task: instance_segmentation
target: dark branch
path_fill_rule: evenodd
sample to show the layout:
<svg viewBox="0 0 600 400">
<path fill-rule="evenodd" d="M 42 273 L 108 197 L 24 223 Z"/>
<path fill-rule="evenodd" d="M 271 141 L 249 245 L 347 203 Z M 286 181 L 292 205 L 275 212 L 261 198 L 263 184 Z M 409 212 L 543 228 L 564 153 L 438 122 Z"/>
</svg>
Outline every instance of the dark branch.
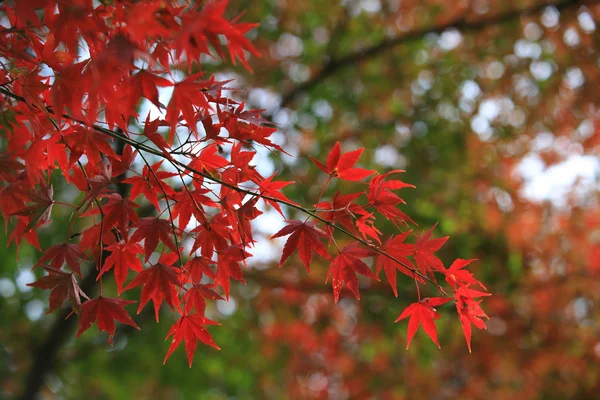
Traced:
<svg viewBox="0 0 600 400">
<path fill-rule="evenodd" d="M 525 8 L 515 9 L 486 18 L 480 18 L 476 20 L 470 20 L 466 18 L 466 13 L 449 22 L 434 26 L 425 27 L 407 32 L 392 38 L 387 38 L 369 47 L 364 48 L 344 56 L 326 62 L 323 67 L 308 80 L 298 85 L 284 95 L 280 107 L 283 108 L 289 105 L 299 95 L 311 90 L 329 77 L 348 67 L 355 66 L 399 45 L 421 38 L 428 34 L 435 33 L 439 34 L 448 29 L 454 28 L 462 32 L 469 32 L 478 31 L 494 25 L 504 24 L 521 17 L 536 14 L 548 6 L 553 6 L 560 11 L 581 3 L 576 0 L 563 0 L 555 2 L 543 1 Z"/>
<path fill-rule="evenodd" d="M 33 400 L 37 398 L 37 394 L 44 384 L 47 373 L 55 368 L 55 364 L 57 357 L 59 351 L 65 343 L 70 338 L 70 334 L 77 321 L 77 316 L 72 316 L 67 318 L 71 312 L 71 307 L 61 310 L 54 323 L 48 332 L 43 342 L 37 347 L 34 346 L 32 350 L 32 364 L 24 384 L 24 388 L 23 393 L 20 399 L 25 400 Z M 91 295 L 96 285 L 96 272 L 92 267 L 92 271 L 85 277 L 80 286 L 82 290 Z"/>
</svg>

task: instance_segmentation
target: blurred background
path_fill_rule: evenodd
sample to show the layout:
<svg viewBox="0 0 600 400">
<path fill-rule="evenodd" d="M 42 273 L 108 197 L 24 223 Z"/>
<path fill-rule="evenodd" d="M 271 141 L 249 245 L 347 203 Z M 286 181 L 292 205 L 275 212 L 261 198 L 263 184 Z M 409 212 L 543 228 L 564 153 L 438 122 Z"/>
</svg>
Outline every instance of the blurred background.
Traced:
<svg viewBox="0 0 600 400">
<path fill-rule="evenodd" d="M 600 5 L 588 1 L 410 0 L 253 0 L 230 0 L 230 15 L 246 10 L 242 20 L 261 22 L 250 35 L 264 57 L 250 59 L 253 73 L 207 58 L 203 69 L 243 90 L 238 95 L 279 125 L 277 140 L 293 157 L 264 153 L 255 159 L 263 175 L 279 171 L 279 179 L 298 182 L 283 191 L 290 198 L 306 206 L 314 203 L 326 179 L 306 157 L 324 158 L 337 140 L 345 151 L 365 146 L 361 166 L 382 172 L 405 168 L 404 180 L 418 187 L 403 193 L 407 204 L 403 209 L 424 231 L 439 221 L 434 236 L 451 236 L 439 255 L 447 266 L 456 258 L 478 258 L 472 269 L 494 295 L 484 301 L 488 330 L 473 332 L 473 353 L 469 355 L 455 311 L 441 306 L 438 326 L 441 351 L 420 331 L 406 351 L 406 321 L 393 324 L 400 312 L 416 298 L 412 281 L 399 279 L 398 299 L 387 285 L 362 282 L 360 303 L 344 289 L 340 302 L 334 306 L 330 286 L 323 285 L 328 265 L 316 258 L 309 277 L 297 257 L 278 269 L 282 241 L 268 240 L 283 224 L 269 209 L 254 225 L 261 234 L 244 285 L 235 285 L 229 302 L 219 301 L 206 311 L 223 325 L 209 329 L 222 351 L 200 346 L 191 370 L 179 349 L 164 367 L 161 362 L 168 347 L 164 340 L 172 320 L 166 311 L 157 325 L 150 314 L 133 317 L 144 331 L 118 329 L 112 349 L 94 327 L 75 341 L 73 329 L 61 330 L 55 315 L 45 315 L 48 293 L 25 286 L 36 279 L 30 270 L 40 253 L 24 244 L 16 261 L 14 246 L 6 248 L 7 235 L 0 236 L 0 398 L 13 398 L 46 367 L 47 376 L 40 399 L 404 399 L 597 399 L 600 388 L 600 97 L 597 83 L 600 79 Z M 43 248 L 49 247 L 56 232 L 68 230 L 68 215 L 39 232 Z M 42 368 L 35 352 L 50 345 L 57 361 Z M 378 226 L 387 236 L 395 232 L 392 224 Z M 324 195 L 329 198 L 340 188 L 332 185 Z M 353 191 L 352 183 L 344 183 L 344 192 Z"/>
</svg>

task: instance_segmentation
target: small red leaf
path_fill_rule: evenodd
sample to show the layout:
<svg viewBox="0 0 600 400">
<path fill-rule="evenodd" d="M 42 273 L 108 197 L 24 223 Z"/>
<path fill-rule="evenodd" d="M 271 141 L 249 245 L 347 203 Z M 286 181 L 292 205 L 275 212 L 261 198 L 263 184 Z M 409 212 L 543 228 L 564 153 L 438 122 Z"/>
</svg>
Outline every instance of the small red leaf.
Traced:
<svg viewBox="0 0 600 400">
<path fill-rule="evenodd" d="M 471 336 L 472 332 L 471 325 L 472 324 L 479 329 L 486 329 L 485 322 L 480 318 L 488 318 L 488 317 L 480 306 L 481 300 L 476 302 L 473 298 L 480 297 L 490 296 L 491 294 L 470 289 L 466 286 L 461 286 L 455 293 L 454 297 L 457 310 L 469 351 L 471 353 Z"/>
<path fill-rule="evenodd" d="M 350 289 L 357 299 L 360 299 L 358 281 L 356 273 L 363 275 L 378 281 L 380 280 L 361 259 L 367 257 L 376 255 L 373 251 L 363 249 L 358 246 L 358 242 L 354 242 L 341 250 L 331 263 L 327 276 L 326 281 L 332 276 L 332 284 L 334 300 L 337 304 L 342 288 L 343 281 L 349 289 Z"/>
<path fill-rule="evenodd" d="M 354 167 L 365 148 L 361 148 L 341 155 L 340 145 L 337 141 L 328 156 L 326 166 L 312 157 L 310 157 L 311 159 L 319 169 L 333 177 L 338 177 L 341 179 L 351 181 L 359 181 L 375 173 L 375 171 L 358 168 L 354 168 Z"/>
<path fill-rule="evenodd" d="M 444 304 L 451 300 L 450 298 L 426 298 L 419 302 L 416 302 L 407 307 L 401 315 L 394 321 L 397 322 L 409 316 L 410 316 L 407 334 L 407 345 L 406 349 L 408 349 L 413 338 L 419 326 L 422 326 L 424 331 L 440 349 L 440 345 L 438 340 L 437 331 L 434 320 L 440 318 L 434 307 Z"/>
<path fill-rule="evenodd" d="M 435 270 L 443 273 L 445 270 L 443 264 L 439 258 L 433 254 L 442 247 L 444 243 L 448 240 L 448 236 L 440 238 L 431 239 L 432 232 L 437 225 L 436 223 L 429 231 L 417 237 L 415 245 L 415 250 L 414 257 L 417 264 L 422 273 L 433 277 L 433 271 Z"/>
<path fill-rule="evenodd" d="M 195 314 L 191 315 L 184 315 L 172 326 L 166 338 L 173 337 L 169 348 L 163 362 L 163 365 L 179 345 L 184 341 L 189 367 L 192 368 L 193 357 L 197 347 L 197 342 L 199 341 L 220 350 L 212 338 L 211 334 L 203 327 L 206 325 L 221 325 L 218 323 L 208 319 L 200 314 Z"/>
</svg>

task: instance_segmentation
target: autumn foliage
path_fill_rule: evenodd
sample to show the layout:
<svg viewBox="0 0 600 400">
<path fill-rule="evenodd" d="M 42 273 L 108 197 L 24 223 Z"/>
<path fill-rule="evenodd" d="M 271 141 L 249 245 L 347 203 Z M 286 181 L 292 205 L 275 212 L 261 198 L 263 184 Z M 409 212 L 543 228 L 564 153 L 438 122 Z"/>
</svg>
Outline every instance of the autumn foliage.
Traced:
<svg viewBox="0 0 600 400">
<path fill-rule="evenodd" d="M 401 191 L 415 187 L 400 180 L 400 170 L 381 173 L 359 167 L 362 148 L 343 153 L 341 143 L 335 143 L 326 160 L 311 159 L 328 178 L 313 206 L 299 205 L 283 193 L 290 183 L 261 175 L 253 163 L 258 145 L 274 152 L 286 152 L 270 138 L 278 128 L 231 96 L 234 83 L 203 74 L 203 61 L 216 56 L 248 67 L 247 56 L 261 56 L 244 34 L 257 25 L 241 21 L 240 17 L 228 18 L 227 1 L 208 1 L 182 6 L 177 2 L 160 0 L 100 2 L 88 0 L 2 2 L 0 13 L 10 21 L 10 28 L 0 31 L 0 147 L 0 205 L 7 234 L 17 250 L 24 240 L 41 252 L 34 269 L 46 272 L 30 286 L 50 291 L 49 312 L 68 305 L 79 319 L 78 336 L 95 324 L 112 342 L 117 322 L 139 328 L 130 314 L 132 301 L 121 298 L 122 292 L 134 291 L 139 298 L 137 312 L 153 306 L 157 323 L 163 303 L 178 316 L 168 335 L 171 340 L 164 362 L 183 341 L 190 366 L 199 341 L 218 349 L 207 328 L 217 323 L 204 316 L 207 302 L 230 297 L 231 280 L 243 283 L 246 263 L 255 242 L 251 222 L 260 215 L 259 201 L 276 210 L 287 225 L 272 237 L 287 237 L 280 266 L 297 252 L 308 273 L 315 256 L 329 263 L 328 277 L 336 303 L 345 286 L 359 300 L 359 280 L 386 280 L 397 297 L 397 272 L 408 289 L 416 285 L 418 296 L 397 318 L 408 319 L 407 347 L 420 326 L 439 347 L 435 321 L 439 316 L 437 308 L 453 301 L 470 351 L 471 328 L 485 329 L 481 299 L 490 293 L 466 268 L 473 260 L 458 259 L 448 267 L 435 255 L 449 237 L 434 237 L 434 228 L 415 234 L 415 223 L 402 210 Z M 70 229 L 51 248 L 41 249 L 36 231 L 53 222 L 52 207 L 71 208 Z M 364 190 L 324 197 L 325 188 L 334 180 L 362 183 Z M 70 203 L 56 200 L 52 187 L 62 180 L 80 194 Z M 79 286 L 85 276 L 95 277 L 101 292 L 94 299 Z M 376 222 L 384 219 L 393 222 L 399 232 L 393 237 L 383 237 Z M 138 115 L 142 98 L 151 102 L 163 116 Z M 173 90 L 167 105 L 159 100 L 159 87 Z M 286 220 L 286 212 L 292 208 L 304 215 L 304 219 Z M 115 279 L 116 292 L 102 288 L 102 281 Z M 340 248 L 335 238 L 347 235 L 353 242 Z M 185 78 L 176 80 L 176 71 L 187 73 Z"/>
</svg>

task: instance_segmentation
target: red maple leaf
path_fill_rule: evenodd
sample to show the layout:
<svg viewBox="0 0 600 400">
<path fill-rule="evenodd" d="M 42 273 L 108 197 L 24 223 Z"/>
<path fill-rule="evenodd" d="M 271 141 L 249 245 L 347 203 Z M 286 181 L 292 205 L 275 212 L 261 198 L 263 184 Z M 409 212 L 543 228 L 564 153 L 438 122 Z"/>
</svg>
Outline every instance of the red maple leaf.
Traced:
<svg viewBox="0 0 600 400">
<path fill-rule="evenodd" d="M 35 12 L 36 9 L 43 9 L 46 5 L 46 0 L 30 0 L 32 1 L 15 3 L 14 8 L 14 13 L 17 17 L 17 18 L 21 23 L 25 23 L 30 22 L 33 24 L 40 23 L 40 19 Z"/>
<path fill-rule="evenodd" d="M 206 299 L 217 300 L 225 300 L 223 297 L 213 290 L 214 284 L 195 284 L 190 288 L 188 289 L 184 295 L 184 313 L 189 314 L 195 308 L 196 313 L 204 315 L 206 304 Z"/>
<path fill-rule="evenodd" d="M 424 284 L 424 282 L 422 278 L 411 270 L 407 266 L 413 269 L 415 268 L 411 261 L 406 257 L 413 255 L 414 251 L 414 245 L 403 242 L 412 231 L 408 231 L 402 234 L 394 236 L 387 241 L 380 249 L 395 259 L 382 255 L 377 256 L 376 269 L 377 276 L 383 268 L 387 279 L 396 297 L 398 296 L 397 291 L 397 270 L 410 277 Z"/>
<path fill-rule="evenodd" d="M 19 156 L 24 163 L 25 170 L 31 181 L 36 182 L 43 180 L 44 172 L 52 169 L 57 165 L 62 171 L 66 171 L 68 167 L 67 152 L 66 146 L 62 140 L 62 136 L 56 132 L 48 134 L 50 135 L 42 140 L 41 135 L 37 138 L 32 138 L 31 144 L 27 150 Z M 39 129 L 51 130 L 50 126 L 45 126 L 48 120 L 41 120 Z M 22 134 L 27 134 L 27 132 L 21 131 Z M 22 166 L 17 169 L 22 169 Z"/>
<path fill-rule="evenodd" d="M 40 98 L 40 94 L 46 91 L 49 86 L 40 81 L 39 73 L 39 69 L 37 67 L 35 70 L 26 72 L 24 78 L 21 82 L 17 81 L 16 84 L 16 89 L 20 88 L 21 94 L 28 105 L 43 110 L 45 109 L 44 104 Z"/>
<path fill-rule="evenodd" d="M 264 201 L 272 206 L 283 216 L 284 216 L 278 201 L 276 200 L 281 200 L 291 204 L 296 204 L 279 191 L 283 188 L 295 182 L 291 181 L 281 181 L 273 182 L 272 180 L 277 172 L 270 176 L 259 184 L 260 192 L 260 196 L 267 196 L 273 198 L 273 199 L 266 198 L 262 197 Z"/>
<path fill-rule="evenodd" d="M 127 276 L 129 269 L 139 272 L 143 272 L 143 266 L 140 259 L 138 258 L 138 254 L 142 254 L 143 250 L 139 244 L 130 242 L 124 242 L 122 241 L 105 247 L 105 250 L 110 252 L 110 255 L 106 258 L 102 267 L 96 279 L 99 280 L 104 273 L 114 268 L 114 274 L 119 296 L 121 293 L 123 284 Z"/>
<path fill-rule="evenodd" d="M 433 277 L 433 270 L 444 272 L 445 270 L 443 264 L 439 258 L 433 254 L 442 247 L 444 243 L 448 240 L 448 236 L 440 238 L 431 239 L 433 229 L 437 226 L 437 222 L 432 228 L 423 234 L 418 236 L 415 245 L 414 257 L 416 262 L 422 273 Z"/>
<path fill-rule="evenodd" d="M 25 166 L 17 160 L 16 156 L 9 154 L 3 152 L 0 156 L 0 180 L 5 181 L 11 180 L 12 177 L 17 174 L 19 170 L 22 170 Z"/>
<path fill-rule="evenodd" d="M 478 285 L 485 290 L 487 288 L 479 281 L 475 279 L 472 273 L 467 270 L 462 269 L 476 259 L 465 260 L 463 259 L 456 259 L 449 268 L 443 271 L 446 276 L 446 281 L 455 289 L 457 289 L 457 285 L 464 285 L 468 286 L 472 284 Z"/>
<path fill-rule="evenodd" d="M 435 298 L 427 298 L 414 303 L 407 307 L 401 315 L 394 321 L 397 322 L 409 316 L 410 316 L 407 333 L 407 345 L 406 349 L 408 349 L 411 341 L 420 324 L 422 326 L 424 331 L 440 349 L 440 345 L 438 339 L 436 326 L 434 320 L 439 318 L 439 315 L 434 307 L 442 305 L 450 301 L 450 298 L 444 298 L 439 297 Z"/>
<path fill-rule="evenodd" d="M 37 249 L 41 251 L 41 249 L 37 233 L 35 230 L 31 229 L 27 230 L 26 223 L 19 217 L 16 224 L 13 229 L 8 239 L 7 245 L 10 245 L 14 240 L 16 247 L 16 258 L 18 261 L 18 255 L 19 247 L 23 238 L 24 238 L 32 245 Z"/>
<path fill-rule="evenodd" d="M 32 270 L 44 263 L 47 263 L 51 266 L 60 269 L 64 263 L 74 272 L 83 277 L 81 273 L 80 266 L 82 261 L 88 258 L 87 256 L 78 244 L 61 243 L 61 244 L 55 245 L 47 249 L 37 262 L 32 268 Z"/>
<path fill-rule="evenodd" d="M 123 237 L 127 237 L 128 235 L 130 222 L 137 222 L 139 218 L 134 209 L 140 206 L 129 199 L 124 199 L 119 193 L 111 193 L 100 196 L 109 200 L 106 204 L 101 205 L 101 210 L 97 208 L 92 209 L 81 216 L 95 215 L 103 213 L 104 217 L 103 222 L 103 234 L 108 234 L 113 227 L 117 228 Z"/>
<path fill-rule="evenodd" d="M 205 136 L 200 140 L 205 141 L 213 141 L 217 145 L 221 145 L 225 143 L 230 143 L 232 142 L 220 136 L 222 125 L 221 123 L 215 123 L 210 115 L 201 119 L 202 124 L 205 132 L 204 131 Z M 233 154 L 233 147 L 231 151 Z M 238 144 L 237 142 L 234 146 Z"/>
<path fill-rule="evenodd" d="M 157 86 L 164 87 L 173 86 L 173 83 L 169 80 L 154 74 L 146 70 L 142 69 L 137 74 L 133 75 L 127 83 L 129 86 L 130 92 L 129 90 L 130 102 L 129 109 L 135 109 L 139 101 L 142 96 L 149 100 L 158 108 L 165 108 L 165 106 L 159 102 Z"/>
<path fill-rule="evenodd" d="M 331 258 L 326 248 L 320 239 L 329 237 L 324 231 L 317 227 L 315 223 L 311 221 L 307 222 L 303 222 L 298 220 L 287 221 L 288 225 L 272 236 L 271 239 L 280 237 L 290 235 L 285 244 L 282 252 L 282 256 L 280 262 L 281 267 L 288 257 L 298 248 L 299 254 L 302 261 L 305 265 L 308 273 L 310 273 L 310 265 L 313 251 L 327 259 Z"/>
<path fill-rule="evenodd" d="M 117 177 L 123 174 L 130 169 L 133 162 L 136 158 L 138 154 L 138 150 L 133 150 L 133 147 L 127 144 L 124 148 L 123 152 L 120 156 L 120 160 L 112 160 L 112 178 Z"/>
<path fill-rule="evenodd" d="M 173 143 L 175 127 L 178 123 L 180 114 L 182 114 L 183 118 L 187 123 L 188 128 L 197 135 L 197 129 L 196 125 L 198 121 L 197 114 L 195 108 L 211 110 L 211 108 L 205 95 L 201 90 L 209 85 L 211 81 L 199 81 L 198 78 L 203 75 L 203 71 L 186 77 L 183 81 L 174 84 L 174 89 L 169 103 L 167 107 L 166 121 L 168 122 L 171 128 L 169 135 L 168 143 Z"/>
<path fill-rule="evenodd" d="M 165 157 L 169 160 L 174 161 L 173 157 L 170 153 L 171 147 L 164 138 L 162 134 L 158 133 L 159 127 L 164 126 L 168 126 L 168 123 L 165 121 L 160 119 L 150 120 L 150 111 L 147 115 L 145 122 L 143 134 L 155 144 L 162 152 Z"/>
<path fill-rule="evenodd" d="M 159 170 L 162 164 L 161 160 L 150 167 L 149 169 L 147 165 L 143 166 L 142 176 L 136 176 L 125 179 L 123 182 L 133 185 L 131 189 L 131 199 L 134 199 L 141 194 L 144 194 L 150 203 L 154 205 L 157 210 L 160 211 L 158 195 L 165 195 L 170 196 L 174 194 L 174 192 L 170 185 L 162 181 L 178 174 Z"/>
<path fill-rule="evenodd" d="M 236 142 L 232 147 L 230 153 L 230 166 L 223 172 L 222 176 L 223 180 L 229 183 L 234 184 L 250 180 L 251 181 L 258 184 L 263 180 L 262 176 L 257 172 L 255 165 L 251 164 L 251 162 L 256 154 L 254 151 L 242 151 L 242 145 L 240 142 Z"/>
<path fill-rule="evenodd" d="M 215 280 L 215 284 L 221 286 L 226 296 L 226 299 L 229 300 L 230 288 L 230 279 L 233 279 L 239 282 L 244 283 L 243 273 L 240 266 L 240 262 L 244 262 L 247 257 L 252 256 L 244 250 L 243 245 L 234 245 L 223 249 L 218 252 L 217 271 L 217 276 Z"/>
<path fill-rule="evenodd" d="M 365 241 L 369 241 L 369 237 L 373 239 L 378 243 L 381 243 L 379 237 L 382 233 L 374 226 L 374 218 L 375 218 L 373 214 L 365 214 L 356 220 L 356 226 L 359 232 Z"/>
<path fill-rule="evenodd" d="M 53 193 L 53 186 L 44 184 L 44 181 L 40 181 L 40 189 L 34 189 L 26 191 L 15 188 L 15 195 L 25 201 L 31 202 L 35 203 L 12 213 L 9 215 L 14 215 L 26 217 L 29 219 L 23 231 L 27 232 L 41 223 L 49 221 L 53 204 L 54 204 Z"/>
<path fill-rule="evenodd" d="M 354 168 L 354 167 L 365 148 L 361 148 L 341 155 L 340 145 L 337 141 L 333 148 L 329 154 L 325 165 L 311 156 L 311 159 L 319 169 L 331 176 L 350 181 L 359 181 L 375 173 L 375 171 L 358 168 Z"/>
<path fill-rule="evenodd" d="M 272 142 L 269 138 L 277 129 L 272 127 L 262 126 L 255 123 L 250 123 L 244 122 L 236 117 L 243 118 L 243 116 L 238 112 L 244 108 L 244 103 L 241 103 L 233 114 L 235 117 L 229 117 L 225 119 L 224 126 L 229 133 L 229 138 L 234 139 L 247 144 L 258 143 L 268 148 L 272 148 L 282 152 L 288 155 L 280 146 Z"/>
<path fill-rule="evenodd" d="M 203 275 L 207 275 L 209 278 L 214 279 L 216 275 L 214 271 L 210 265 L 212 262 L 211 258 L 201 256 L 202 257 L 194 257 L 187 261 L 183 269 L 187 272 L 192 283 L 196 284 L 200 282 Z"/>
<path fill-rule="evenodd" d="M 100 295 L 98 298 L 84 302 L 81 306 L 82 310 L 79 321 L 79 328 L 76 337 L 78 337 L 85 331 L 90 328 L 96 320 L 99 332 L 105 331 L 108 335 L 108 340 L 109 344 L 113 345 L 112 339 L 114 336 L 116 328 L 114 321 L 116 320 L 120 322 L 131 326 L 139 330 L 140 329 L 123 307 L 129 304 L 135 303 L 135 301 L 124 300 L 117 298 L 107 298 Z"/>
<path fill-rule="evenodd" d="M 53 134 L 52 136 L 42 141 L 42 145 L 44 149 L 45 154 L 47 163 L 49 169 L 54 168 L 55 164 L 63 171 L 67 170 L 68 162 L 66 148 L 65 144 L 61 142 L 61 136 L 57 134 Z"/>
<path fill-rule="evenodd" d="M 108 136 L 89 128 L 77 127 L 73 132 L 65 136 L 63 140 L 68 146 L 71 151 L 69 159 L 69 165 L 74 164 L 82 155 L 86 155 L 90 163 L 97 165 L 101 163 L 103 154 L 108 157 L 115 160 L 119 160 L 120 158 L 114 151 L 108 141 Z"/>
<path fill-rule="evenodd" d="M 475 301 L 474 298 L 481 297 L 490 296 L 491 294 L 471 289 L 467 286 L 460 286 L 458 290 L 454 293 L 455 302 L 457 310 L 469 351 L 471 353 L 471 341 L 472 331 L 471 324 L 472 324 L 479 329 L 486 329 L 486 323 L 480 318 L 489 318 L 480 306 L 481 301 Z"/>
<path fill-rule="evenodd" d="M 326 283 L 331 275 L 332 279 L 332 285 L 335 303 L 337 302 L 342 289 L 342 283 L 345 282 L 348 289 L 350 289 L 357 299 L 360 299 L 357 273 L 379 281 L 379 279 L 361 259 L 375 255 L 373 251 L 360 248 L 358 242 L 354 242 L 342 249 L 334 259 L 331 264 L 327 274 Z"/>
<path fill-rule="evenodd" d="M 131 242 L 138 242 L 144 239 L 145 259 L 146 263 L 154 251 L 157 247 L 160 239 L 169 249 L 175 252 L 177 251 L 172 235 L 173 235 L 173 226 L 169 220 L 156 217 L 147 217 L 140 220 L 134 225 L 137 229 L 131 236 Z"/>
<path fill-rule="evenodd" d="M 399 180 L 392 180 L 388 181 L 384 180 L 391 174 L 405 172 L 401 170 L 395 170 L 387 173 L 374 177 L 369 184 L 368 198 L 370 203 L 374 206 L 376 210 L 395 224 L 401 223 L 405 225 L 409 222 L 414 224 L 416 223 L 397 207 L 399 203 L 405 204 L 404 200 L 392 191 L 404 188 L 413 188 L 416 186 L 405 183 Z"/>
<path fill-rule="evenodd" d="M 73 169 L 73 175 L 68 177 L 72 183 L 79 189 L 86 194 L 78 206 L 81 212 L 86 212 L 89 207 L 93 205 L 95 199 L 105 193 L 109 193 L 110 189 L 107 188 L 112 184 L 112 168 L 111 164 L 101 164 L 98 166 L 88 163 L 83 169 L 77 168 Z"/>
<path fill-rule="evenodd" d="M 339 190 L 334 196 L 332 202 L 323 201 L 316 205 L 317 209 L 324 214 L 323 216 L 327 221 L 338 224 L 352 232 L 356 232 L 356 227 L 353 221 L 357 216 L 362 216 L 369 213 L 359 205 L 354 203 L 355 200 L 364 194 L 364 192 L 342 195 L 341 196 Z M 335 228 L 329 225 L 327 225 L 324 230 L 331 236 Z"/>
<path fill-rule="evenodd" d="M 69 114 L 79 118 L 82 116 L 82 101 L 85 91 L 85 82 L 83 82 L 83 77 L 82 72 L 88 63 L 87 60 L 61 68 L 55 69 L 54 80 L 51 93 L 52 103 L 53 109 L 59 126 L 61 125 L 61 121 L 66 107 L 68 107 Z"/>
<path fill-rule="evenodd" d="M 260 198 L 256 197 L 248 201 L 236 210 L 228 213 L 229 219 L 234 231 L 240 233 L 240 242 L 245 243 L 253 243 L 252 234 L 252 227 L 250 221 L 254 220 L 263 213 L 255 207 L 256 204 Z"/>
<path fill-rule="evenodd" d="M 227 241 L 232 233 L 230 228 L 228 226 L 227 221 L 223 213 L 219 213 L 210 220 L 205 223 L 200 225 L 191 231 L 191 233 L 197 233 L 197 235 L 192 246 L 190 253 L 191 254 L 200 248 L 201 254 L 205 257 L 212 257 L 215 250 L 219 251 L 219 250 L 229 246 Z"/>
<path fill-rule="evenodd" d="M 220 325 L 218 322 L 212 321 L 200 314 L 195 314 L 191 315 L 184 315 L 172 326 L 166 338 L 173 336 L 171 344 L 162 364 L 165 364 L 167 360 L 177 347 L 184 341 L 189 367 L 192 368 L 193 357 L 197 347 L 198 340 L 219 350 L 220 350 L 212 338 L 211 334 L 203 327 L 206 325 Z"/>
<path fill-rule="evenodd" d="M 250 70 L 250 68 L 246 62 L 246 56 L 244 50 L 258 56 L 261 55 L 244 35 L 249 30 L 256 26 L 256 24 L 246 23 L 234 23 L 236 20 L 230 22 L 223 17 L 228 1 L 215 1 L 206 3 L 200 11 L 194 12 L 188 12 L 182 15 L 182 24 L 187 27 L 177 36 L 174 44 L 176 58 L 180 57 L 182 52 L 186 52 L 188 64 L 199 58 L 201 54 L 211 54 L 208 46 L 209 42 L 220 56 L 225 58 L 220 39 L 222 36 L 227 42 L 228 50 L 234 65 L 236 57 Z"/>
<path fill-rule="evenodd" d="M 143 1 L 145 2 L 134 3 L 128 6 L 128 11 L 124 16 L 129 36 L 133 41 L 141 44 L 149 38 L 157 38 L 159 37 L 168 38 L 173 30 L 177 29 L 178 25 L 174 18 L 178 16 L 179 12 L 182 8 L 177 8 L 172 6 L 168 3 L 157 1 Z M 161 42 L 156 44 L 160 44 L 164 49 L 165 44 Z M 153 55 L 157 58 L 155 49 Z M 167 61 L 164 67 L 169 67 Z"/>
<path fill-rule="evenodd" d="M 81 309 L 81 303 L 80 296 L 89 299 L 80 288 L 73 273 L 67 273 L 57 268 L 51 266 L 43 265 L 43 267 L 49 274 L 32 283 L 27 284 L 27 286 L 35 287 L 41 289 L 52 289 L 49 298 L 49 309 L 46 313 L 50 313 L 56 309 L 61 307 L 68 296 L 72 308 L 75 313 L 79 313 Z"/>
<path fill-rule="evenodd" d="M 202 223 L 206 223 L 206 218 L 203 206 L 206 206 L 218 208 L 218 204 L 216 203 L 206 195 L 210 190 L 198 188 L 192 191 L 185 188 L 183 190 L 174 194 L 172 198 L 175 202 L 171 210 L 173 219 L 178 218 L 178 225 L 181 230 L 185 229 L 188 225 L 192 216 Z"/>
<path fill-rule="evenodd" d="M 139 306 L 137 312 L 139 314 L 145 305 L 151 300 L 153 301 L 156 321 L 159 322 L 159 310 L 163 300 L 173 309 L 179 310 L 179 300 L 177 295 L 176 288 L 181 286 L 180 280 L 178 275 L 179 270 L 171 266 L 178 258 L 177 253 L 165 253 L 160 258 L 158 262 L 147 269 L 141 272 L 126 286 L 125 291 L 143 285 Z"/>
<path fill-rule="evenodd" d="M 211 144 L 203 149 L 194 159 L 190 162 L 189 167 L 201 172 L 206 172 L 211 173 L 216 171 L 228 165 L 229 163 L 225 158 L 217 154 L 218 152 L 218 148 L 215 144 Z"/>
<path fill-rule="evenodd" d="M 170 60 L 172 60 L 172 55 L 169 47 L 163 42 L 157 42 L 152 55 L 158 62 L 167 72 L 171 73 L 170 64 Z M 140 3 L 141 6 L 147 8 L 144 3 Z"/>
</svg>

